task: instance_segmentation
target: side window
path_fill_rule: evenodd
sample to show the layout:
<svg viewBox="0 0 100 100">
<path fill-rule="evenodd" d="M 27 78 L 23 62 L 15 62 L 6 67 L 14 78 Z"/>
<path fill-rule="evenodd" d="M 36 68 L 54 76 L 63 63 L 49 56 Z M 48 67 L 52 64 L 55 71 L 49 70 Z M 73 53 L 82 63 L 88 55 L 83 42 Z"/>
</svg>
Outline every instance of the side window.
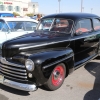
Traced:
<svg viewBox="0 0 100 100">
<path fill-rule="evenodd" d="M 36 29 L 37 23 L 33 22 L 25 22 L 25 31 L 34 31 Z"/>
<path fill-rule="evenodd" d="M 100 20 L 98 19 L 93 19 L 93 24 L 94 30 L 100 30 Z"/>
<path fill-rule="evenodd" d="M 91 21 L 90 19 L 84 19 L 79 21 L 78 20 L 76 27 L 76 33 L 79 33 L 82 32 L 80 33 L 89 32 L 92 30 L 92 26 Z"/>
</svg>

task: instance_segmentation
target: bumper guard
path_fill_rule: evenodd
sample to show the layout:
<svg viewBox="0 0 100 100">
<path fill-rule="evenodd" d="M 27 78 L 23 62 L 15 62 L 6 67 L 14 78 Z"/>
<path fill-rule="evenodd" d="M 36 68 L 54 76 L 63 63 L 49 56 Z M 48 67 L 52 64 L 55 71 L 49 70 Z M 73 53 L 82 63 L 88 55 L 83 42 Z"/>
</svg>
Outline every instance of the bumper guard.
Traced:
<svg viewBox="0 0 100 100">
<path fill-rule="evenodd" d="M 25 84 L 16 82 L 6 79 L 5 78 L 1 84 L 3 84 L 10 87 L 21 90 L 28 91 L 33 91 L 37 90 L 37 89 L 36 85 L 32 84 L 33 85 L 27 84 Z"/>
</svg>

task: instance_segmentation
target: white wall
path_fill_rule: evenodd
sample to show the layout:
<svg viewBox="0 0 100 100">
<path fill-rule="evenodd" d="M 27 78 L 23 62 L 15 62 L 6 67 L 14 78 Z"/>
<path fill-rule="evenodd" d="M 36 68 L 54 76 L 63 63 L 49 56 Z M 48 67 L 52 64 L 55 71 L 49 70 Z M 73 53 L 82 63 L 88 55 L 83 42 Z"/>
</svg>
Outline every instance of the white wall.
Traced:
<svg viewBox="0 0 100 100">
<path fill-rule="evenodd" d="M 5 11 L 8 11 L 8 8 L 9 5 L 13 6 L 13 11 L 9 11 L 10 12 L 16 12 L 23 16 L 24 15 L 28 13 L 34 13 L 34 11 L 36 15 L 38 12 L 38 7 L 39 7 L 37 2 L 35 3 L 36 2 L 31 2 L 31 0 L 4 0 L 0 1 L 0 2 L 4 2 L 2 3 L 7 2 L 13 3 L 11 4 L 3 4 L 5 7 Z M 15 8 L 17 6 L 19 6 L 20 7 L 20 11 L 17 12 Z M 23 8 L 27 8 L 29 10 L 27 11 L 23 11 Z M 33 8 L 33 3 L 35 6 L 35 8 Z M 1 5 L 2 5 L 2 4 L 1 3 Z"/>
</svg>

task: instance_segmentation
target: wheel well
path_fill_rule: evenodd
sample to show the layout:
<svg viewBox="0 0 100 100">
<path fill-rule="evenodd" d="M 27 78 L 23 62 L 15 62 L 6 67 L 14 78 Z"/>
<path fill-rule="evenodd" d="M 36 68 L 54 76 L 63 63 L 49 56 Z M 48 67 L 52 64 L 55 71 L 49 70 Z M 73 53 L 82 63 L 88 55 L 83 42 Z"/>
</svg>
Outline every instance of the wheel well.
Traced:
<svg viewBox="0 0 100 100">
<path fill-rule="evenodd" d="M 56 65 L 57 67 L 58 64 L 55 65 L 53 65 L 52 68 L 50 67 L 46 69 L 43 73 L 46 79 L 47 77 L 47 80 L 50 76 L 52 72 Z M 69 74 L 69 63 L 71 62 L 67 61 L 69 62 L 65 61 L 60 63 L 63 63 L 65 65 L 66 69 L 66 76 L 65 76 L 66 78 Z"/>
<path fill-rule="evenodd" d="M 69 70 L 68 63 L 64 62 L 63 63 L 66 67 L 66 78 L 68 76 L 69 72 Z"/>
</svg>

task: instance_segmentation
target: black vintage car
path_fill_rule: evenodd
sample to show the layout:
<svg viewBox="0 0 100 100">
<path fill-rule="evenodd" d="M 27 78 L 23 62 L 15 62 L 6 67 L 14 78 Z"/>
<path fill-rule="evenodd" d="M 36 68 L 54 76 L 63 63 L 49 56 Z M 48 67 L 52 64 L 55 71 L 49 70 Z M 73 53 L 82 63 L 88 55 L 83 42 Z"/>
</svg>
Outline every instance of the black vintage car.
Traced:
<svg viewBox="0 0 100 100">
<path fill-rule="evenodd" d="M 100 42 L 99 43 L 100 37 L 100 19 L 97 15 L 84 13 L 66 13 L 62 14 L 55 14 L 46 16 L 41 19 L 39 23 L 35 32 L 30 34 L 25 35 L 5 42 L 3 43 L 1 48 L 2 50 L 2 54 L 0 60 L 0 83 L 14 88 L 23 90 L 28 91 L 33 91 L 37 89 L 37 87 L 43 85 L 50 90 L 55 90 L 59 88 L 63 83 L 64 79 L 72 72 L 76 69 L 80 67 L 88 62 L 92 59 L 98 56 L 99 56 Z"/>
</svg>

